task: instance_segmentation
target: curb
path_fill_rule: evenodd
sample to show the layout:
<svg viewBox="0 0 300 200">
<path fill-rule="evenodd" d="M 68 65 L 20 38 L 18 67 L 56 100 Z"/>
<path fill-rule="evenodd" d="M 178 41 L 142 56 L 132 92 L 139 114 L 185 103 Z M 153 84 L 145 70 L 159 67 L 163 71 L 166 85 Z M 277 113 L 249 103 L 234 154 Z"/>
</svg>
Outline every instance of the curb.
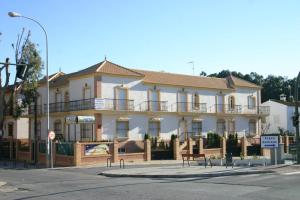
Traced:
<svg viewBox="0 0 300 200">
<path fill-rule="evenodd" d="M 173 174 L 167 175 L 163 174 L 159 175 L 160 174 L 155 175 L 139 174 L 117 174 L 102 172 L 97 175 L 100 175 L 108 177 L 125 177 L 144 178 L 191 178 L 196 177 L 209 178 L 225 176 L 234 176 L 243 175 L 260 174 L 275 173 L 271 170 L 254 170 L 252 171 L 240 171 L 228 172 L 214 173 L 194 174 Z"/>
</svg>

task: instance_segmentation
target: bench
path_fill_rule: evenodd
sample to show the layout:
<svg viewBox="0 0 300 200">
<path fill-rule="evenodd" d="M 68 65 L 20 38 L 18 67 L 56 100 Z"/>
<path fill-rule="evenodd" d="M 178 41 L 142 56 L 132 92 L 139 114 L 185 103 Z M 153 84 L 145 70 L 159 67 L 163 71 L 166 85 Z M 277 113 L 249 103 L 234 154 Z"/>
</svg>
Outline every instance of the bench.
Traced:
<svg viewBox="0 0 300 200">
<path fill-rule="evenodd" d="M 193 154 L 185 153 L 187 154 L 182 154 L 183 164 L 183 168 L 186 160 L 187 161 L 189 167 L 190 165 L 190 159 L 191 157 L 194 162 L 196 158 L 204 158 L 205 164 L 205 169 L 207 165 L 207 159 L 205 155 L 206 154 Z M 209 157 L 210 166 L 212 167 L 212 164 L 210 159 Z"/>
</svg>

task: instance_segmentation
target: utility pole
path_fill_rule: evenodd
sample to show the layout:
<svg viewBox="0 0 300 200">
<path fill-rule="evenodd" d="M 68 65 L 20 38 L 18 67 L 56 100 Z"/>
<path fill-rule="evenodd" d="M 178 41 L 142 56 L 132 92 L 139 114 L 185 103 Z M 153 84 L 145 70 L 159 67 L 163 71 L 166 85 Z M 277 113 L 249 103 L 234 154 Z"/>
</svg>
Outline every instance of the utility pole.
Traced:
<svg viewBox="0 0 300 200">
<path fill-rule="evenodd" d="M 299 73 L 296 81 L 295 88 L 295 95 L 294 99 L 295 101 L 295 114 L 293 118 L 293 124 L 296 128 L 296 138 L 297 160 L 297 164 L 300 164 L 300 146 L 299 129 L 299 111 L 298 106 L 299 108 L 298 93 L 298 89 L 300 81 L 300 71 Z"/>
<path fill-rule="evenodd" d="M 188 61 L 188 64 L 192 64 L 193 76 L 195 74 L 194 71 L 194 61 L 190 61 L 189 63 Z"/>
</svg>

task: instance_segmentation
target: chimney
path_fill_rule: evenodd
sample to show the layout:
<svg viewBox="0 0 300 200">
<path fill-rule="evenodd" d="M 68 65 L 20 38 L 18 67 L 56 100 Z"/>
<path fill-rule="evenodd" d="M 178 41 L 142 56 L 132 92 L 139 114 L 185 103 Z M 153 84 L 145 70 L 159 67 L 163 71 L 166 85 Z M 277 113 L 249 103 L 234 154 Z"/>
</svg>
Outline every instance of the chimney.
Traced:
<svg viewBox="0 0 300 200">
<path fill-rule="evenodd" d="M 286 95 L 285 94 L 281 94 L 280 97 L 281 102 L 282 101 L 286 101 Z"/>
</svg>

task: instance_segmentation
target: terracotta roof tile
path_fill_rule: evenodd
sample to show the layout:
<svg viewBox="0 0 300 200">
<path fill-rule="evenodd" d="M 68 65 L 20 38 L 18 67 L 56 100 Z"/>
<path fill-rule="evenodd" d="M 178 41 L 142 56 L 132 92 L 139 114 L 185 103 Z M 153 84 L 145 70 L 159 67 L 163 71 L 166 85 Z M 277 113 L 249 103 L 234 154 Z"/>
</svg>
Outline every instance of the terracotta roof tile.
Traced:
<svg viewBox="0 0 300 200">
<path fill-rule="evenodd" d="M 134 70 L 146 76 L 142 80 L 146 83 L 160 84 L 173 85 L 179 86 L 194 87 L 201 88 L 222 89 L 231 89 L 227 86 L 228 84 L 226 79 L 218 78 L 206 77 L 194 76 L 178 74 L 162 72 L 158 72 L 142 70 Z"/>
<path fill-rule="evenodd" d="M 244 87 L 257 88 L 263 88 L 260 86 L 250 82 L 236 77 L 231 75 L 230 78 L 232 79 L 234 86 Z"/>
</svg>

